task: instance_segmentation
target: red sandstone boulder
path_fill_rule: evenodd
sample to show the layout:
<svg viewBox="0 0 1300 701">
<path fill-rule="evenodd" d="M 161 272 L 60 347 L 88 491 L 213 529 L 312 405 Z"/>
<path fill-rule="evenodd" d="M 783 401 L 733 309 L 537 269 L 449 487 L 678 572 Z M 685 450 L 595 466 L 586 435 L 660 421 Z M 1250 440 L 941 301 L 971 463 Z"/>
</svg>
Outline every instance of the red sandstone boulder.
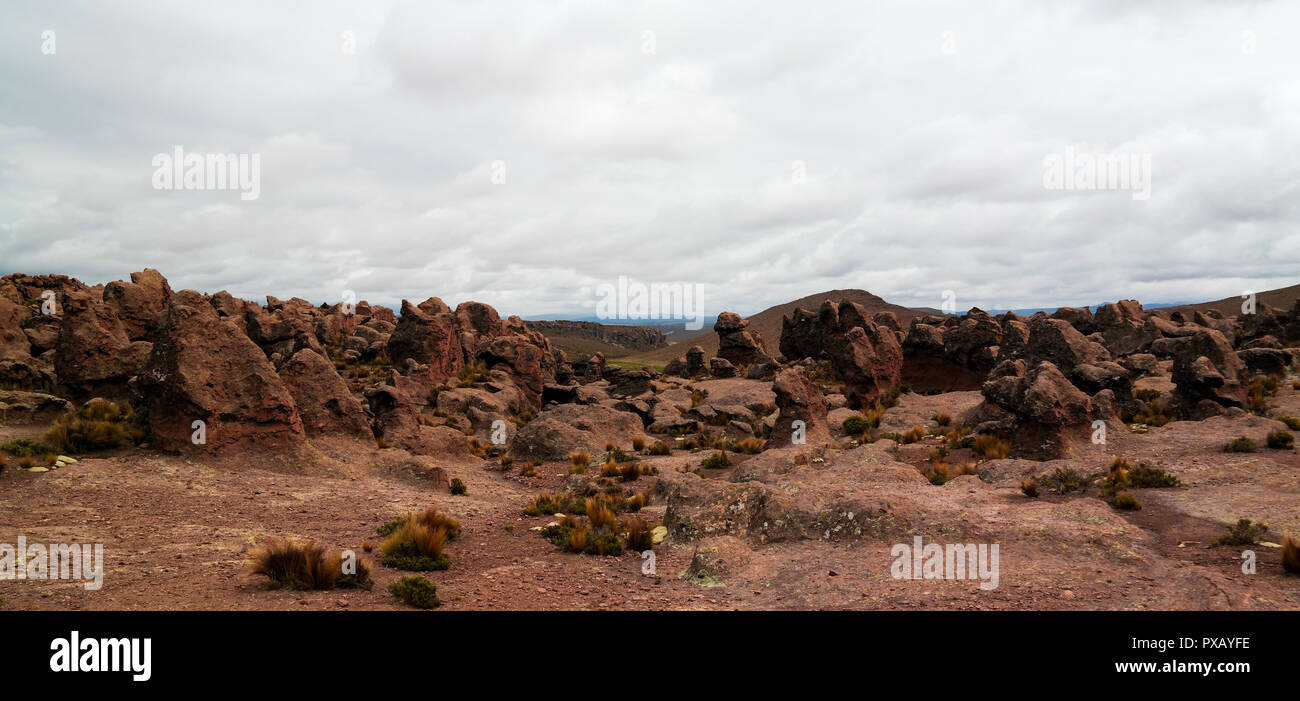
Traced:
<svg viewBox="0 0 1300 701">
<path fill-rule="evenodd" d="M 63 318 L 56 347 L 55 370 L 61 385 L 78 394 L 119 394 L 126 390 L 126 382 L 143 368 L 148 360 L 152 344 L 142 341 L 132 341 L 112 306 L 102 301 L 94 289 L 70 292 L 62 299 Z"/>
<path fill-rule="evenodd" d="M 279 375 L 291 395 L 298 410 L 304 429 L 309 436 L 343 435 L 370 440 L 373 436 L 366 416 L 358 399 L 352 395 L 330 361 L 309 348 L 299 351 L 279 369 Z"/>
<path fill-rule="evenodd" d="M 827 402 L 821 391 L 808 377 L 804 369 L 796 366 L 782 371 L 777 375 L 773 387 L 779 412 L 768 443 L 768 448 L 779 448 L 791 445 L 796 434 L 796 421 L 802 422 L 799 432 L 803 437 L 803 444 L 814 445 L 834 444 L 827 417 Z"/>
<path fill-rule="evenodd" d="M 115 281 L 105 285 L 103 298 L 114 310 L 131 340 L 151 340 L 156 331 L 159 319 L 167 307 L 172 291 L 164 277 L 155 269 L 145 269 L 144 271 L 131 273 L 131 282 Z"/>
<path fill-rule="evenodd" d="M 292 396 L 261 349 L 231 321 L 223 320 L 205 297 L 191 290 L 174 293 L 159 325 L 155 343 L 146 368 L 140 373 L 138 387 L 145 412 L 157 444 L 164 449 L 218 454 L 244 450 L 291 452 L 305 445 L 304 428 Z M 206 443 L 196 446 L 192 441 L 195 421 L 203 421 Z"/>
<path fill-rule="evenodd" d="M 1172 351 L 1174 359 L 1171 379 L 1177 385 L 1175 400 L 1185 407 L 1192 407 L 1207 399 L 1226 407 L 1243 407 L 1246 403 L 1246 368 L 1229 341 L 1219 331 L 1203 330 L 1192 336 L 1172 340 Z"/>
</svg>

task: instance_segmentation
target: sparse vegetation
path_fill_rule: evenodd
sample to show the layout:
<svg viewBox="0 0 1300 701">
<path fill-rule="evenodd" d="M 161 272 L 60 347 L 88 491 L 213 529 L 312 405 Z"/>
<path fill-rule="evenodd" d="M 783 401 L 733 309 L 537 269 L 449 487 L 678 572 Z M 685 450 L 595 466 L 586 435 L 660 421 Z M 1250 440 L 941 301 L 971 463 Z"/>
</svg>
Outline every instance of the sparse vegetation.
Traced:
<svg viewBox="0 0 1300 701">
<path fill-rule="evenodd" d="M 1267 434 L 1266 441 L 1267 446 L 1271 449 L 1286 450 L 1290 450 L 1294 448 L 1294 435 L 1287 431 L 1278 429 Z"/>
<path fill-rule="evenodd" d="M 1247 388 L 1248 408 L 1252 413 L 1263 414 L 1267 409 L 1267 397 L 1277 395 L 1279 383 L 1277 378 L 1266 375 L 1257 375 L 1252 379 Z"/>
<path fill-rule="evenodd" d="M 1224 452 L 1243 453 L 1256 452 L 1257 448 L 1255 444 L 1249 437 L 1243 435 L 1234 439 L 1224 446 Z"/>
<path fill-rule="evenodd" d="M 133 414 L 131 408 L 101 399 L 93 399 L 87 404 L 73 412 L 60 415 L 51 427 L 41 437 L 42 442 L 64 452 L 84 452 L 122 446 L 130 443 L 132 438 L 131 425 Z"/>
<path fill-rule="evenodd" d="M 725 451 L 714 453 L 703 459 L 701 463 L 701 467 L 707 469 L 720 469 L 730 467 L 731 463 Z"/>
<path fill-rule="evenodd" d="M 1255 545 L 1268 532 L 1268 526 L 1263 523 L 1252 522 L 1250 518 L 1240 518 L 1236 523 L 1227 527 L 1226 533 L 1213 541 L 1213 545 L 1246 546 Z"/>
<path fill-rule="evenodd" d="M 1283 415 L 1274 418 L 1287 426 L 1290 430 L 1300 430 L 1300 419 L 1287 415 Z"/>
<path fill-rule="evenodd" d="M 400 580 L 389 584 L 388 591 L 405 603 L 416 608 L 429 609 L 439 606 L 441 602 L 436 595 L 436 585 L 421 577 L 412 575 L 404 577 Z"/>
<path fill-rule="evenodd" d="M 585 451 L 573 451 L 569 455 L 571 461 L 570 474 L 585 474 L 589 468 L 590 462 L 590 455 Z"/>
<path fill-rule="evenodd" d="M 1120 491 L 1113 495 L 1108 501 L 1111 506 L 1120 510 L 1141 510 L 1141 503 L 1132 495 L 1126 491 Z"/>
<path fill-rule="evenodd" d="M 919 441 L 926 436 L 927 432 L 923 426 L 915 426 L 910 429 L 901 435 L 901 443 L 906 444 L 910 444 Z"/>
<path fill-rule="evenodd" d="M 453 495 L 465 495 L 467 492 L 467 488 L 463 481 L 459 478 L 452 478 L 450 484 L 450 493 Z"/>
<path fill-rule="evenodd" d="M 347 575 L 343 571 L 344 558 L 340 552 L 327 552 L 325 547 L 312 541 L 302 541 L 292 538 L 272 538 L 249 553 L 249 573 L 267 577 L 268 587 L 323 590 L 338 586 L 367 588 L 371 587 L 370 569 L 364 560 L 354 559 L 356 571 Z"/>
<path fill-rule="evenodd" d="M 1030 498 L 1037 498 L 1039 495 L 1039 483 L 1033 478 L 1021 482 L 1020 489 L 1024 495 Z"/>
<path fill-rule="evenodd" d="M 644 450 L 645 446 L 645 439 L 638 437 L 632 439 L 632 447 L 635 452 L 639 453 Z"/>
<path fill-rule="evenodd" d="M 1004 459 L 1010 455 L 1011 446 L 1010 442 L 992 434 L 982 434 L 976 438 L 972 453 L 978 458 L 989 460 Z"/>
<path fill-rule="evenodd" d="M 865 417 L 859 414 L 856 414 L 845 419 L 842 424 L 842 428 L 845 433 L 851 435 L 859 435 L 868 431 L 871 427 Z"/>
<path fill-rule="evenodd" d="M 932 418 L 940 427 L 948 427 L 952 422 L 952 416 L 946 413 L 941 412 L 934 415 Z"/>
<path fill-rule="evenodd" d="M 1077 491 L 1085 491 L 1088 483 L 1086 477 L 1073 468 L 1067 467 L 1057 467 L 1053 472 L 1038 481 L 1050 491 L 1060 494 L 1065 494 Z"/>
<path fill-rule="evenodd" d="M 641 552 L 651 549 L 653 544 L 651 529 L 645 520 L 639 517 L 626 519 L 623 524 L 626 546 L 630 551 Z"/>
<path fill-rule="evenodd" d="M 1300 541 L 1288 534 L 1283 538 L 1281 552 L 1281 563 L 1285 572 L 1292 574 L 1300 575 Z"/>
<path fill-rule="evenodd" d="M 0 450 L 6 451 L 16 457 L 20 458 L 46 454 L 52 451 L 52 447 L 40 441 L 25 438 L 11 440 L 0 446 Z"/>
<path fill-rule="evenodd" d="M 444 548 L 448 535 L 445 527 L 431 528 L 409 517 L 381 543 L 379 548 L 384 557 L 382 564 L 387 567 L 411 571 L 432 571 L 449 569 L 450 563 L 444 554 Z"/>
<path fill-rule="evenodd" d="M 757 438 L 746 438 L 738 441 L 732 441 L 727 444 L 727 448 L 737 453 L 746 454 L 757 454 L 762 452 L 765 447 L 765 441 Z"/>
<path fill-rule="evenodd" d="M 655 441 L 649 448 L 647 452 L 649 455 L 656 456 L 669 455 L 671 452 L 671 447 L 666 443 L 662 441 Z"/>
</svg>

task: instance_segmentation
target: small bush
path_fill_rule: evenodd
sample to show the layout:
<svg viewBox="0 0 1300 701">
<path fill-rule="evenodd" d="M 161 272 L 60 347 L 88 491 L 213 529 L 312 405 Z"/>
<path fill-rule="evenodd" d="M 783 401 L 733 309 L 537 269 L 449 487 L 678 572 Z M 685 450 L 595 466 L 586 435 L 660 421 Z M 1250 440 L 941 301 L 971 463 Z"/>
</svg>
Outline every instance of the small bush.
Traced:
<svg viewBox="0 0 1300 701">
<path fill-rule="evenodd" d="M 30 439 L 15 439 L 2 444 L 0 448 L 18 458 L 29 457 L 46 454 L 52 451 L 53 447 L 42 442 Z"/>
<path fill-rule="evenodd" d="M 436 585 L 421 577 L 413 576 L 404 576 L 401 580 L 389 584 L 388 591 L 405 603 L 416 608 L 429 609 L 439 606 L 441 602 L 436 595 Z"/>
<path fill-rule="evenodd" d="M 536 465 L 532 463 L 528 463 L 520 468 L 519 475 L 523 477 L 537 477 Z"/>
<path fill-rule="evenodd" d="M 612 530 L 617 526 L 617 522 L 614 513 L 603 499 L 596 497 L 586 499 L 586 515 L 593 528 L 600 529 L 607 529 Z"/>
<path fill-rule="evenodd" d="M 1141 510 L 1141 505 L 1139 501 L 1127 491 L 1120 491 L 1113 496 L 1109 501 L 1112 507 L 1122 510 Z"/>
<path fill-rule="evenodd" d="M 448 531 L 442 527 L 430 528 L 416 519 L 407 519 L 380 544 L 380 552 L 385 556 L 382 563 L 387 567 L 412 571 L 431 571 L 448 569 L 450 563 L 443 553 Z"/>
<path fill-rule="evenodd" d="M 370 581 L 370 571 L 364 561 L 357 560 L 357 572 L 353 575 L 348 575 L 346 581 L 340 582 L 343 578 L 341 553 L 327 553 L 324 547 L 311 541 L 301 541 L 291 538 L 273 538 L 249 553 L 249 569 L 251 573 L 267 577 L 270 586 L 321 590 L 330 589 L 339 584 L 346 586 L 367 586 Z"/>
<path fill-rule="evenodd" d="M 845 419 L 842 424 L 842 428 L 845 433 L 851 435 L 859 435 L 865 433 L 871 428 L 868 423 L 866 417 L 856 414 Z"/>
<path fill-rule="evenodd" d="M 509 471 L 513 465 L 514 460 L 512 456 L 503 454 L 499 459 L 499 463 L 502 471 Z"/>
<path fill-rule="evenodd" d="M 1226 533 L 1213 541 L 1213 545 L 1245 546 L 1254 545 L 1268 532 L 1268 526 L 1263 523 L 1256 523 L 1247 518 L 1241 518 L 1234 524 L 1227 527 Z"/>
<path fill-rule="evenodd" d="M 901 442 L 904 444 L 909 444 L 914 443 L 924 438 L 927 433 L 925 428 L 922 426 L 914 426 L 914 427 L 903 433 L 901 437 Z"/>
<path fill-rule="evenodd" d="M 653 544 L 651 530 L 645 520 L 639 517 L 624 520 L 625 541 L 627 549 L 637 552 L 641 552 L 651 549 Z"/>
<path fill-rule="evenodd" d="M 1276 417 L 1277 420 L 1285 424 L 1290 430 L 1300 430 L 1300 419 L 1287 415 L 1286 415 Z"/>
<path fill-rule="evenodd" d="M 1149 401 L 1144 402 L 1145 407 L 1144 410 L 1132 417 L 1132 422 L 1157 427 L 1163 426 L 1175 420 L 1175 419 L 1166 405 L 1153 399 Z"/>
<path fill-rule="evenodd" d="M 1294 436 L 1290 432 L 1279 429 L 1270 432 L 1267 436 L 1266 441 L 1267 445 L 1270 449 L 1289 450 L 1294 448 Z"/>
<path fill-rule="evenodd" d="M 729 467 L 731 463 L 725 451 L 721 451 L 713 454 L 703 459 L 701 463 L 701 467 L 707 469 L 719 469 Z"/>
<path fill-rule="evenodd" d="M 37 465 L 36 459 L 31 455 L 22 457 L 18 461 L 18 466 L 25 470 L 29 470 Z"/>
<path fill-rule="evenodd" d="M 641 452 L 645 447 L 645 439 L 638 437 L 632 439 L 632 447 L 635 452 Z"/>
<path fill-rule="evenodd" d="M 1085 491 L 1088 482 L 1087 478 L 1073 468 L 1057 467 L 1053 472 L 1040 480 L 1041 484 L 1049 490 L 1061 494 L 1065 494 L 1076 491 Z"/>
<path fill-rule="evenodd" d="M 1243 453 L 1256 452 L 1257 449 L 1255 444 L 1249 437 L 1242 435 L 1226 444 L 1224 448 L 1224 452 Z"/>
<path fill-rule="evenodd" d="M 765 447 L 765 441 L 757 438 L 746 438 L 738 441 L 734 441 L 729 444 L 730 449 L 734 452 L 744 454 L 757 454 L 762 452 Z"/>
<path fill-rule="evenodd" d="M 1142 461 L 1139 466 L 1128 471 L 1128 481 L 1131 486 L 1137 488 L 1169 488 L 1181 486 L 1180 480 L 1175 476 L 1168 473 L 1162 468 L 1150 461 Z"/>
<path fill-rule="evenodd" d="M 931 484 L 937 486 L 942 486 L 951 478 L 947 466 L 941 464 L 933 466 L 932 471 L 928 476 L 928 479 Z"/>
<path fill-rule="evenodd" d="M 1031 478 L 1031 479 L 1022 481 L 1020 487 L 1023 494 L 1030 498 L 1037 498 L 1039 495 L 1039 485 L 1037 481 Z"/>
<path fill-rule="evenodd" d="M 570 474 L 582 474 L 587 472 L 590 462 L 590 455 L 585 451 L 574 451 L 569 454 L 571 465 Z"/>
<path fill-rule="evenodd" d="M 73 412 L 60 415 L 51 427 L 42 435 L 41 440 L 63 452 L 85 452 L 122 446 L 130 443 L 130 425 L 134 414 L 129 406 L 124 406 L 102 399 L 93 399 L 87 404 Z"/>
<path fill-rule="evenodd" d="M 649 455 L 656 456 L 669 455 L 671 452 L 671 447 L 663 441 L 655 441 L 649 448 L 647 452 Z"/>
<path fill-rule="evenodd" d="M 1281 563 L 1285 572 L 1300 575 L 1300 541 L 1287 534 L 1281 543 L 1282 547 L 1281 552 Z"/>
<path fill-rule="evenodd" d="M 939 426 L 946 427 L 950 425 L 952 421 L 951 415 L 941 412 L 934 415 L 932 418 Z"/>
<path fill-rule="evenodd" d="M 990 460 L 1007 458 L 1010 454 L 1011 445 L 1008 441 L 991 434 L 982 434 L 976 438 L 972 453 L 979 458 Z"/>
</svg>

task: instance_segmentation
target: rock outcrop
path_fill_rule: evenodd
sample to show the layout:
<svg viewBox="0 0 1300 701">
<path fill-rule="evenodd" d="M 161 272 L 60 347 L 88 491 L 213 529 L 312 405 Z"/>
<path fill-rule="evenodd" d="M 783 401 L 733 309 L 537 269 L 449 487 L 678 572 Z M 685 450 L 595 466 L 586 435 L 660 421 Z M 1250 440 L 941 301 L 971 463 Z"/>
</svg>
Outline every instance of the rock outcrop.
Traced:
<svg viewBox="0 0 1300 701">
<path fill-rule="evenodd" d="M 222 319 L 204 295 L 185 289 L 172 295 L 166 312 L 162 316 L 148 362 L 138 378 L 139 403 L 156 443 L 165 449 L 220 454 L 242 449 L 291 453 L 305 444 L 305 433 L 294 400 L 263 351 L 232 322 Z M 199 428 L 194 422 L 201 422 L 203 444 L 193 442 Z"/>
</svg>

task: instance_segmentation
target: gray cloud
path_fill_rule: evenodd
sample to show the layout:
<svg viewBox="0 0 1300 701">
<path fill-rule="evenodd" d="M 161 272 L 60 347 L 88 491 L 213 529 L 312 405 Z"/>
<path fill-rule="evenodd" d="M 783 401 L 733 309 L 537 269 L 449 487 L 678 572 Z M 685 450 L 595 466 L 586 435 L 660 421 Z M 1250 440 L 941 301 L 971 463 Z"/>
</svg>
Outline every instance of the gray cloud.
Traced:
<svg viewBox="0 0 1300 701">
<path fill-rule="evenodd" d="M 670 2 L 261 3 L 35 3 L 9 8 L 0 36 L 0 250 L 3 271 L 64 272 L 97 283 L 156 266 L 178 287 L 337 301 L 345 288 L 379 304 L 438 295 L 452 303 L 475 298 L 520 315 L 590 313 L 596 286 L 619 277 L 703 285 L 708 309 L 749 312 L 825 289 L 860 286 L 901 304 L 936 307 L 950 288 L 963 308 L 1084 304 L 1124 297 L 1153 301 L 1203 300 L 1294 284 L 1300 267 L 1300 49 L 1289 39 L 1300 9 L 1288 3 L 1089 4 L 1085 9 L 1050 8 L 1038 3 L 819 3 Z M 235 192 L 153 190 L 151 158 L 180 144 L 189 152 L 258 153 L 262 157 L 260 199 L 244 203 Z M 1065 150 L 1151 154 L 1151 199 L 1136 202 L 1128 192 L 1047 190 L 1043 185 L 1043 158 Z M 44 30 L 55 31 L 57 54 L 40 52 Z M 344 31 L 356 36 L 355 56 L 340 51 Z M 505 183 L 493 184 L 496 163 L 505 165 Z"/>
</svg>

